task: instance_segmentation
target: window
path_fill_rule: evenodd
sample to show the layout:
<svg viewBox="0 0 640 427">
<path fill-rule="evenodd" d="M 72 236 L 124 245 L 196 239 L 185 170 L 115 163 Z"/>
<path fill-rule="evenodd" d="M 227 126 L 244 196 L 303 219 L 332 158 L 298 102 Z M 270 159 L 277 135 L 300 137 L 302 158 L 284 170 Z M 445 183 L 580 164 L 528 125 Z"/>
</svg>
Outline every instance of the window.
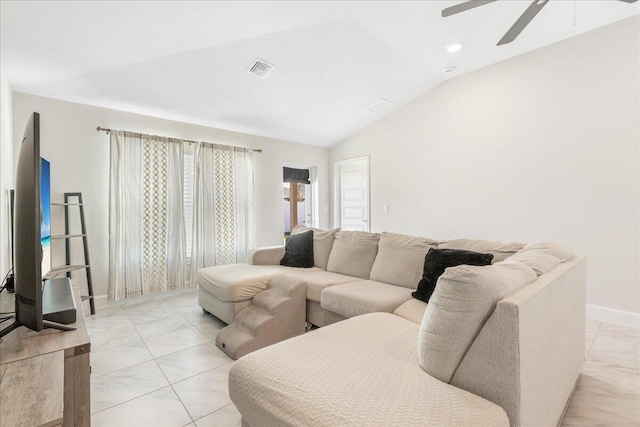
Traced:
<svg viewBox="0 0 640 427">
<path fill-rule="evenodd" d="M 191 144 L 186 147 L 192 149 L 185 149 L 184 160 L 184 193 L 183 197 L 184 209 L 185 233 L 186 237 L 186 256 L 187 260 L 191 260 L 193 226 L 193 222 L 194 212 L 193 212 L 195 173 L 195 164 L 194 153 Z"/>
</svg>

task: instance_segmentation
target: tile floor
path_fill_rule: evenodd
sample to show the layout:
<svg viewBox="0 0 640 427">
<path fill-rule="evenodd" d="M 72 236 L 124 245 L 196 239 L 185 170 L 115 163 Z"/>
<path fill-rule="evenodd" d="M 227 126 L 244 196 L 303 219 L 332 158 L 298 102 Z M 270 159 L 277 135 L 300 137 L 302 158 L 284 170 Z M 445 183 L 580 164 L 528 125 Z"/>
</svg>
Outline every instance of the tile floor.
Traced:
<svg viewBox="0 0 640 427">
<path fill-rule="evenodd" d="M 240 426 L 240 415 L 228 396 L 227 385 L 228 372 L 233 361 L 214 345 L 215 337 L 224 324 L 211 315 L 206 315 L 197 304 L 197 294 L 193 289 L 138 298 L 98 310 L 95 316 L 86 315 L 92 344 L 91 363 L 92 367 L 91 396 L 92 426 L 122 426 Z"/>
<path fill-rule="evenodd" d="M 564 419 L 563 426 L 640 426 L 640 329 L 633 328 L 587 319 L 585 335 L 585 361 L 580 379 Z"/>
<path fill-rule="evenodd" d="M 233 361 L 214 345 L 215 335 L 225 325 L 212 316 L 204 314 L 198 305 L 196 290 L 191 289 L 137 298 L 99 310 L 95 316 L 86 316 L 92 343 L 91 363 L 92 367 L 91 392 L 92 425 L 96 427 L 107 426 L 119 427 L 128 426 L 212 426 L 223 427 L 240 425 L 240 415 L 229 398 L 227 387 L 227 375 Z M 640 330 L 588 319 L 586 329 L 585 362 L 582 375 L 563 424 L 567 426 L 640 426 Z"/>
</svg>

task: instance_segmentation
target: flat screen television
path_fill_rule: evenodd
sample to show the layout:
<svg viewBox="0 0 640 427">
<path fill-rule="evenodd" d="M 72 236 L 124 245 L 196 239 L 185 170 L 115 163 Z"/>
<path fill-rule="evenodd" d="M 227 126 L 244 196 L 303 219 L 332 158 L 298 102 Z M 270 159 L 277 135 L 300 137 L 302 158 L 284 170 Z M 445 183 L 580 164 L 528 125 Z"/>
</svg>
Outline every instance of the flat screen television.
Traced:
<svg viewBox="0 0 640 427">
<path fill-rule="evenodd" d="M 43 319 L 43 276 L 51 268 L 50 245 L 51 236 L 50 227 L 50 187 L 49 162 L 40 158 L 40 117 L 38 113 L 33 113 L 26 126 L 20 149 L 16 170 L 14 198 L 14 242 L 15 312 L 16 322 L 0 331 L 0 338 L 21 325 L 36 331 L 46 328 L 69 330 L 74 328 Z"/>
</svg>

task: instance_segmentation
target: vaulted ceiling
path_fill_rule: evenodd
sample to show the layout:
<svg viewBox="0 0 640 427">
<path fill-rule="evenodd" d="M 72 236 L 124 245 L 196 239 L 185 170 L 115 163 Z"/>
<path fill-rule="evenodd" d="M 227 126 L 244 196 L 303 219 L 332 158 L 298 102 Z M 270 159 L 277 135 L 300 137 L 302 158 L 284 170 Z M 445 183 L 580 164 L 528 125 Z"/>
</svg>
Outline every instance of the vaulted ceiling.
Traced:
<svg viewBox="0 0 640 427">
<path fill-rule="evenodd" d="M 640 2 L 632 4 L 609 0 L 552 0 L 514 42 L 497 48 L 496 43 L 530 3 L 523 1 L 499 1 L 444 19 L 441 10 L 460 1 L 284 2 L 92 1 L 0 2 L 0 65 L 14 91 L 111 108 L 297 142 L 328 147 L 344 139 L 446 80 L 640 13 Z M 245 71 L 256 57 L 276 65 L 266 80 L 255 77 Z M 393 102 L 393 106 L 376 115 L 364 110 L 380 98 Z M 452 43 L 462 43 L 462 50 L 451 54 L 445 48 Z M 455 71 L 445 76 L 443 68 L 455 65 Z"/>
</svg>

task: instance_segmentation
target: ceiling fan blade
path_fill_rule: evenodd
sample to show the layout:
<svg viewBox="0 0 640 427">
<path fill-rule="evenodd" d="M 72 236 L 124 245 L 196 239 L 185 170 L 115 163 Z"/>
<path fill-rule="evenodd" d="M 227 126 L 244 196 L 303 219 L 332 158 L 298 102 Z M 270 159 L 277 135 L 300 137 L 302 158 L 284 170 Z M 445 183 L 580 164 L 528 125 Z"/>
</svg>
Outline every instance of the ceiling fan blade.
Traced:
<svg viewBox="0 0 640 427">
<path fill-rule="evenodd" d="M 468 1 L 446 8 L 442 12 L 442 17 L 446 17 L 468 10 L 493 2 L 498 0 L 468 0 Z"/>
<path fill-rule="evenodd" d="M 620 0 L 618 1 L 622 1 L 626 3 L 634 3 L 638 0 Z"/>
<path fill-rule="evenodd" d="M 498 46 L 512 42 L 524 29 L 540 11 L 550 0 L 534 0 L 530 5 L 520 17 L 507 32 L 497 44 Z"/>
</svg>

